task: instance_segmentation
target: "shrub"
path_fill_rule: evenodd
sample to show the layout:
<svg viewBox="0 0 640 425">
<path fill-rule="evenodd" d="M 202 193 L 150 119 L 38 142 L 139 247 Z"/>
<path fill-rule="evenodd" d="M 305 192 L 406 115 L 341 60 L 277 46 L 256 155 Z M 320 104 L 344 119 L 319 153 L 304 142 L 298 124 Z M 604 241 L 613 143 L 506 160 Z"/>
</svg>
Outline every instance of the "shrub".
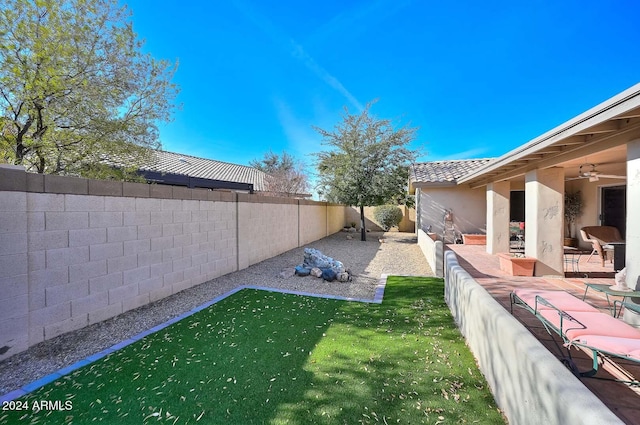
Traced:
<svg viewBox="0 0 640 425">
<path fill-rule="evenodd" d="M 387 232 L 391 227 L 397 227 L 401 221 L 403 217 L 402 211 L 396 206 L 392 205 L 383 205 L 375 208 L 374 211 L 374 218 L 379 225 Z"/>
</svg>

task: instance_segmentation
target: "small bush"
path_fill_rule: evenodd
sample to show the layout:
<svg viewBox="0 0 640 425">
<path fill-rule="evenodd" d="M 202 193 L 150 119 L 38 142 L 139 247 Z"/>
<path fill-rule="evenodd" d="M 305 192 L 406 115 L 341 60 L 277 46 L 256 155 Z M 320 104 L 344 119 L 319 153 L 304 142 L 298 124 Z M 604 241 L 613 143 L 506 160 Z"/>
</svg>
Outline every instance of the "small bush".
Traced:
<svg viewBox="0 0 640 425">
<path fill-rule="evenodd" d="M 393 227 L 397 227 L 401 221 L 403 217 L 402 211 L 396 206 L 392 205 L 384 205 L 374 208 L 374 218 L 379 225 L 386 231 Z"/>
</svg>

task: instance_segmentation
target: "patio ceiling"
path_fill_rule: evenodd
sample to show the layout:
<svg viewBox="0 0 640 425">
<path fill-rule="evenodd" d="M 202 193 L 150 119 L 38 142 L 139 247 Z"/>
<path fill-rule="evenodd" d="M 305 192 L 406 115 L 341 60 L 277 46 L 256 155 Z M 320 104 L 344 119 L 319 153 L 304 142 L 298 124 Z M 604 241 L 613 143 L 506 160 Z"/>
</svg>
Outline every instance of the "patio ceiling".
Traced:
<svg viewBox="0 0 640 425">
<path fill-rule="evenodd" d="M 535 169 L 558 167 L 566 168 L 566 177 L 576 177 L 580 164 L 589 163 L 598 164 L 598 169 L 605 172 L 604 167 L 611 164 L 626 164 L 626 144 L 633 139 L 640 138 L 640 83 L 636 85 L 578 116 L 502 156 L 496 160 L 460 179 L 458 184 L 467 184 L 473 188 L 481 187 L 493 182 L 523 178 L 525 173 Z"/>
</svg>

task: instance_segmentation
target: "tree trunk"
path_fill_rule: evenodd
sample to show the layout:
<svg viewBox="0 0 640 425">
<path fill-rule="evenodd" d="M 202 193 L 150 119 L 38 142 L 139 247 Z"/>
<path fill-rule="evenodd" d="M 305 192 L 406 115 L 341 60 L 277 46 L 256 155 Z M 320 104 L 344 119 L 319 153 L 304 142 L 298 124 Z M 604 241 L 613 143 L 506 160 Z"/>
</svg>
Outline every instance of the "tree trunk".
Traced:
<svg viewBox="0 0 640 425">
<path fill-rule="evenodd" d="M 361 241 L 366 241 L 366 234 L 365 223 L 364 206 L 360 206 L 360 210 L 361 228 Z"/>
</svg>

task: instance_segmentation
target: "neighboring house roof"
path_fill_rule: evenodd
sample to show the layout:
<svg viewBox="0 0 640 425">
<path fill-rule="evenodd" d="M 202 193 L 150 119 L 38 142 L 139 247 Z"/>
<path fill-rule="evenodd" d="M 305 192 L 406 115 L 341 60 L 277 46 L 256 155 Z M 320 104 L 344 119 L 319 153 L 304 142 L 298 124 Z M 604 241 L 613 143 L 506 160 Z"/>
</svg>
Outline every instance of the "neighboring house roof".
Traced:
<svg viewBox="0 0 640 425">
<path fill-rule="evenodd" d="M 191 177 L 224 181 L 253 184 L 255 191 L 265 191 L 265 173 L 255 168 L 249 166 L 241 165 L 165 151 L 154 151 L 152 162 L 140 168 L 143 170 L 166 173 L 185 175 Z"/>
<path fill-rule="evenodd" d="M 429 186 L 456 185 L 459 179 L 481 167 L 495 160 L 494 158 L 484 158 L 482 159 L 456 160 L 430 161 L 432 162 L 415 163 L 411 165 L 409 178 L 411 193 L 417 186 Z"/>
</svg>

